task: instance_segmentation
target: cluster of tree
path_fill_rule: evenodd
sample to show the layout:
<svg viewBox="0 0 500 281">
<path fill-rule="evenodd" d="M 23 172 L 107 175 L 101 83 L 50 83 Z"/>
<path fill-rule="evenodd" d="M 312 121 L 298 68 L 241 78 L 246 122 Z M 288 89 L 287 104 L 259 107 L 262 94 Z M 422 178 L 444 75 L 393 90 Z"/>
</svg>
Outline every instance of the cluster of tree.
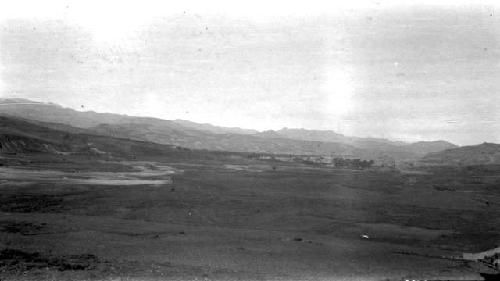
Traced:
<svg viewBox="0 0 500 281">
<path fill-rule="evenodd" d="M 338 158 L 334 158 L 333 161 L 334 166 L 336 167 L 355 168 L 359 169 L 368 168 L 372 166 L 373 166 L 374 162 L 373 160 L 350 159 Z"/>
</svg>

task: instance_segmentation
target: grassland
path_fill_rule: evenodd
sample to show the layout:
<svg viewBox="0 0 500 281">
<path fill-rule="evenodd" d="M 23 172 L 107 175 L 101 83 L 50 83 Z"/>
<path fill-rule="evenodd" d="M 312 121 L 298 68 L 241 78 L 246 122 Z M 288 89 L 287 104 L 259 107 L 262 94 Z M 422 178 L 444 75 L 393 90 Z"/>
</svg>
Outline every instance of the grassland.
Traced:
<svg viewBox="0 0 500 281">
<path fill-rule="evenodd" d="M 239 156 L 193 158 L 163 155 L 129 159 L 101 159 L 97 157 L 55 157 L 49 154 L 4 155 L 0 184 L 0 280 L 146 280 L 378 280 L 427 279 L 477 279 L 479 275 L 473 265 L 452 258 L 466 251 L 477 251 L 489 248 L 500 240 L 500 193 L 497 167 L 467 169 L 463 168 L 435 167 L 411 171 L 373 169 L 363 170 L 336 169 L 318 166 L 254 160 Z"/>
</svg>

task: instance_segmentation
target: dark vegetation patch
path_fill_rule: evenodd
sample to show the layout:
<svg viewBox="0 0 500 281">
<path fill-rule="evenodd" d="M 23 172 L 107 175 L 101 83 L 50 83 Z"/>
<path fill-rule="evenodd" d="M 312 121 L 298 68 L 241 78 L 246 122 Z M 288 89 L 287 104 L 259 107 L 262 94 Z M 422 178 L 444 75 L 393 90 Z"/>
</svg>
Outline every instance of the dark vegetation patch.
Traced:
<svg viewBox="0 0 500 281">
<path fill-rule="evenodd" d="M 107 263 L 99 259 L 95 255 L 89 254 L 55 256 L 34 252 L 28 252 L 20 250 L 7 248 L 0 251 L 0 272 L 18 272 L 36 269 L 45 269 L 47 268 L 60 271 L 75 270 L 91 270 L 96 268 L 101 263 Z"/>
<path fill-rule="evenodd" d="M 49 213 L 60 212 L 64 209 L 63 202 L 63 198 L 57 195 L 37 194 L 18 194 L 14 195 L 0 195 L 0 211 L 4 212 L 23 213 L 40 212 L 45 213 Z"/>
<path fill-rule="evenodd" d="M 465 252 L 477 252 L 489 249 L 493 246 L 500 240 L 500 233 L 495 231 L 489 231 L 485 232 L 477 231 L 469 231 L 469 232 L 450 234 L 452 235 L 443 235 L 433 241 L 433 243 L 440 246 L 440 248 L 452 250 L 459 250 Z"/>
<path fill-rule="evenodd" d="M 77 174 L 81 173 L 90 172 L 133 172 L 134 168 L 131 166 L 123 164 L 111 162 L 97 162 L 93 159 L 89 159 L 84 157 L 80 157 L 77 155 L 71 155 L 71 157 L 65 156 L 58 156 L 58 158 L 51 162 L 46 161 L 43 157 L 42 159 L 34 157 L 30 155 L 30 157 L 26 157 L 24 158 L 30 161 L 28 168 L 25 165 L 22 169 L 44 170 L 48 169 L 53 170 Z"/>
<path fill-rule="evenodd" d="M 451 187 L 453 186 L 447 185 L 433 185 L 433 188 L 438 191 L 455 191 L 455 188 Z"/>
<path fill-rule="evenodd" d="M 23 235 L 28 235 L 37 234 L 44 230 L 46 227 L 46 223 L 39 223 L 41 224 L 27 222 L 23 221 L 18 222 L 14 221 L 0 221 L 0 230 L 1 232 L 12 233 L 19 233 Z"/>
</svg>

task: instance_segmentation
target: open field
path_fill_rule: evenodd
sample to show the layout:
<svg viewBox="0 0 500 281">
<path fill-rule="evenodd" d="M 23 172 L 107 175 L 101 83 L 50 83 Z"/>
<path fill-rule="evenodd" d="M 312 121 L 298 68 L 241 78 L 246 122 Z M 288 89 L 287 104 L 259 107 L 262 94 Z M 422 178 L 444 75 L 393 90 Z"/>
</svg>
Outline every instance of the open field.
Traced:
<svg viewBox="0 0 500 281">
<path fill-rule="evenodd" d="M 500 192 L 497 168 L 462 170 L 440 167 L 417 172 L 386 170 L 351 170 L 252 160 L 242 158 L 196 159 L 168 157 L 150 157 L 133 161 L 105 160 L 66 157 L 65 162 L 39 154 L 10 156 L 22 160 L 23 166 L 11 159 L 0 170 L 0 275 L 2 280 L 114 280 L 119 277 L 125 280 L 376 280 L 429 279 L 480 279 L 474 266 L 461 261 L 439 258 L 459 256 L 462 252 L 485 250 L 500 241 Z"/>
<path fill-rule="evenodd" d="M 500 10 L 492 1 L 402 1 L 249 1 L 240 3 L 232 1 L 32 1 L 4 1 L 0 11 L 0 281 L 254 281 L 500 281 Z"/>
</svg>

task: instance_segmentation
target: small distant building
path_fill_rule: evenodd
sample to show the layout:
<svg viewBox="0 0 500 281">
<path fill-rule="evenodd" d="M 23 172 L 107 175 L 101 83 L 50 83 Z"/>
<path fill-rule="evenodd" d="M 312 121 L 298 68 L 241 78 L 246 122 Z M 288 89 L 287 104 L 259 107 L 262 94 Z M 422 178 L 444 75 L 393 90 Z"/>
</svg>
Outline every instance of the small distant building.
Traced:
<svg viewBox="0 0 500 281">
<path fill-rule="evenodd" d="M 483 181 L 482 177 L 477 176 L 473 176 L 471 179 L 471 182 L 476 184 L 480 184 L 484 182 Z"/>
<path fill-rule="evenodd" d="M 417 183 L 417 178 L 413 176 L 410 176 L 408 179 L 408 183 L 409 185 L 413 185 Z"/>
<path fill-rule="evenodd" d="M 333 164 L 335 167 L 344 168 L 348 168 L 359 169 L 368 168 L 372 166 L 373 166 L 374 162 L 373 160 L 362 160 L 358 158 L 351 159 L 339 158 L 334 158 L 333 160 Z"/>
<path fill-rule="evenodd" d="M 270 160 L 274 158 L 268 155 L 260 155 L 259 158 L 261 160 Z"/>
<path fill-rule="evenodd" d="M 396 161 L 393 159 L 389 159 L 385 158 L 383 159 L 379 159 L 377 162 L 378 165 L 376 166 L 384 167 L 395 168 L 396 166 Z"/>
</svg>

